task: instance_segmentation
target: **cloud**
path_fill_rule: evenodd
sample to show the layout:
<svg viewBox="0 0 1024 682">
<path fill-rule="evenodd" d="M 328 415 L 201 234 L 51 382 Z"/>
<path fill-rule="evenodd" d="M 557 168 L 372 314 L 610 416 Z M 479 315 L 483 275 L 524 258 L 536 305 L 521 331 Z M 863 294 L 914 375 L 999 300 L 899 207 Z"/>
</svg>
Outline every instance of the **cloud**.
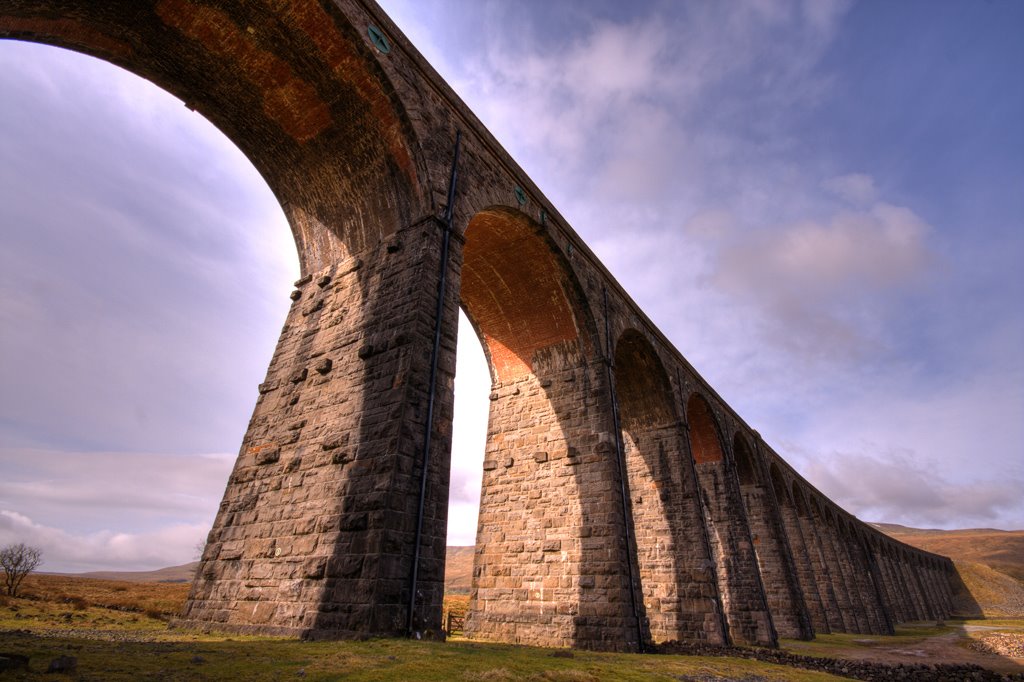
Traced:
<svg viewBox="0 0 1024 682">
<path fill-rule="evenodd" d="M 177 519 L 192 522 L 211 522 L 235 459 L 234 455 L 224 454 L 196 455 L 177 455 L 142 453 L 63 451 L 0 447 L 0 457 L 4 462 L 4 476 L 0 484 L 0 506 L 19 510 L 46 523 L 61 524 L 65 527 L 94 530 L 112 516 L 117 517 L 120 529 L 141 528 L 147 524 Z"/>
<path fill-rule="evenodd" d="M 860 518 L 899 522 L 918 527 L 956 527 L 966 525 L 989 525 L 1013 515 L 1020 506 L 1020 492 L 1024 487 L 1024 479 L 1001 476 L 979 480 L 954 483 L 938 473 L 934 464 L 909 452 L 888 451 L 883 454 L 834 452 L 823 458 L 816 458 L 804 473 L 828 497 L 857 514 Z"/>
<path fill-rule="evenodd" d="M 826 346 L 832 352 L 859 354 L 883 341 L 877 333 L 892 297 L 921 281 L 934 259 L 928 239 L 931 228 L 909 208 L 879 202 L 864 211 L 844 210 L 820 221 L 809 219 L 770 228 L 744 229 L 727 210 L 715 210 L 696 215 L 684 228 L 687 234 L 709 249 L 709 267 L 703 278 L 715 289 L 748 304 L 761 319 L 773 344 L 799 353 Z"/>
<path fill-rule="evenodd" d="M 84 534 L 71 533 L 61 528 L 43 525 L 18 512 L 0 508 L 0 546 L 21 541 L 42 550 L 42 570 L 57 572 L 81 572 L 99 570 L 151 570 L 194 560 L 198 543 L 204 540 L 209 528 L 208 524 L 173 524 L 138 533 L 128 533 L 105 530 Z"/>
<path fill-rule="evenodd" d="M 0 397 L 5 442 L 47 447 L 213 451 L 237 447 L 288 305 L 287 290 L 298 269 L 290 233 L 277 201 L 245 156 L 208 122 L 185 109 L 175 97 L 110 64 L 49 47 L 4 41 L 0 54 L 5 106 L 0 107 L 0 183 L 4 246 L 0 254 L 0 353 L 5 389 Z"/>
<path fill-rule="evenodd" d="M 194 456 L 139 453 L 47 451 L 10 448 L 0 449 L 0 458 L 4 463 L 4 476 L 0 484 L 0 544 L 22 541 L 42 548 L 47 570 L 72 572 L 94 570 L 146 570 L 185 563 L 195 558 L 195 547 L 209 531 L 234 460 L 234 455 L 216 454 Z"/>
<path fill-rule="evenodd" d="M 827 179 L 822 184 L 822 188 L 852 204 L 859 206 L 870 205 L 876 197 L 877 193 L 874 180 L 870 175 L 859 173 L 854 173 Z"/>
</svg>

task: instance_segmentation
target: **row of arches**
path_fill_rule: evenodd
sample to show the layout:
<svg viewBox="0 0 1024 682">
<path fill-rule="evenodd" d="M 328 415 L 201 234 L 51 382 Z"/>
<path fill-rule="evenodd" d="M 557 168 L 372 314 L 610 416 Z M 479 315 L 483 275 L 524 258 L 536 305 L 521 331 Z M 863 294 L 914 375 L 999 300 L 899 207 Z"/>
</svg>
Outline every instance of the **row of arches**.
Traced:
<svg viewBox="0 0 1024 682">
<path fill-rule="evenodd" d="M 652 639 L 774 644 L 778 638 L 838 630 L 885 632 L 897 618 L 935 613 L 942 598 L 936 567 L 864 532 L 860 524 L 824 502 L 736 419 L 652 326 L 525 175 L 371 3 L 252 3 L 226 9 L 208 0 L 160 0 L 118 8 L 79 0 L 16 0 L 0 10 L 0 35 L 61 45 L 109 60 L 156 82 L 208 117 L 247 155 L 279 199 L 295 236 L 303 274 L 207 544 L 185 615 L 186 622 L 258 632 L 327 637 L 431 631 L 441 626 L 457 310 L 463 307 L 486 353 L 492 384 L 468 631 L 479 637 L 523 643 L 636 650 Z M 465 151 L 453 174 L 450 143 L 462 129 Z M 441 236 L 449 231 L 454 243 L 446 261 Z M 458 174 L 458 194 L 445 192 Z"/>
<path fill-rule="evenodd" d="M 600 348 L 605 344 L 612 369 L 608 379 L 612 406 L 595 400 L 583 410 L 609 410 L 616 415 L 616 435 L 600 441 L 594 451 L 603 461 L 621 457 L 622 503 L 627 569 L 612 566 L 620 594 L 624 586 L 634 604 L 632 617 L 640 624 L 637 639 L 775 644 L 778 636 L 808 638 L 816 632 L 892 632 L 893 622 L 912 614 L 892 611 L 891 600 L 911 597 L 893 592 L 892 579 L 856 529 L 859 524 L 811 489 L 754 435 L 737 428 L 728 442 L 712 401 L 682 362 L 671 378 L 654 344 L 643 331 L 623 323 L 617 339 L 608 345 L 613 326 L 630 315 L 605 308 L 594 314 L 595 295 L 572 298 L 565 293 L 584 290 L 585 269 L 554 241 L 536 237 L 546 231 L 536 223 L 521 227 L 487 268 L 502 284 L 501 328 L 512 342 L 484 332 L 495 385 L 487 455 L 528 450 L 536 444 L 522 433 L 522 411 L 511 398 L 544 396 L 563 442 L 557 453 L 538 453 L 537 462 L 564 458 L 576 464 L 574 441 L 585 441 L 568 412 L 579 409 L 577 387 L 566 394 L 561 385 L 600 383 L 600 375 L 586 373 L 588 359 L 600 361 Z M 537 586 L 559 584 L 549 570 L 524 581 L 517 552 L 534 550 L 542 562 L 550 520 L 537 511 L 550 492 L 532 491 L 530 515 L 539 522 L 509 543 L 507 501 L 528 486 L 503 472 L 485 477 L 472 631 L 487 637 L 543 643 L 545 627 L 530 629 L 537 619 L 546 624 L 544 608 L 556 613 L 558 600 L 582 598 L 586 591 L 574 588 L 571 595 Z M 558 508 L 561 524 L 578 512 L 582 538 L 563 534 L 558 548 L 590 545 L 587 525 L 600 505 L 587 505 L 592 494 L 614 496 L 614 485 L 595 490 L 585 475 L 573 478 L 583 504 Z M 466 237 L 466 262 L 475 286 L 484 289 L 473 238 L 497 243 L 498 223 L 487 223 L 479 233 L 472 222 Z M 545 338 L 531 332 L 539 315 L 547 316 L 540 328 L 576 330 L 578 342 L 567 352 L 565 337 Z M 508 270 L 533 267 L 539 286 L 527 297 L 506 282 L 533 280 L 535 275 L 507 276 Z M 586 573 L 596 568 L 583 551 L 571 570 Z M 471 318 L 495 320 L 493 310 L 480 315 L 481 303 L 467 305 Z M 582 604 L 572 615 L 574 624 L 587 623 Z M 593 321 L 602 316 L 606 326 L 604 344 Z M 531 253 L 532 267 L 513 257 L 512 253 Z M 516 304 L 531 307 L 531 319 L 515 313 Z M 544 468 L 537 467 L 535 485 L 546 486 Z M 544 283 L 560 280 L 563 284 L 547 295 Z M 618 615 L 628 622 L 632 616 L 624 604 Z M 514 347 L 515 366 L 504 359 Z M 506 600 L 519 590 L 519 604 Z M 556 356 L 561 363 L 541 365 Z M 574 638 L 587 632 L 576 626 Z M 514 239 L 516 249 L 504 248 Z"/>
</svg>

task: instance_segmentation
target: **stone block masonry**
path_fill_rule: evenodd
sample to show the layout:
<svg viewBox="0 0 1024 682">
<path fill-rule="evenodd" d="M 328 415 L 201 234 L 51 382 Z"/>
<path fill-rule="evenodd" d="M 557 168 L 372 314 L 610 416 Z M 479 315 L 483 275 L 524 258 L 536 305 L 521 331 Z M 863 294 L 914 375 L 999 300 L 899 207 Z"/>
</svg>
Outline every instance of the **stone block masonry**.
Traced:
<svg viewBox="0 0 1024 682">
<path fill-rule="evenodd" d="M 289 295 L 292 304 L 224 494 L 181 623 L 191 626 L 312 638 L 440 635 L 458 309 L 465 309 L 485 350 L 493 380 L 468 635 L 513 643 L 635 651 L 657 642 L 775 645 L 779 636 L 809 638 L 820 632 L 889 633 L 899 621 L 946 618 L 951 608 L 951 561 L 898 543 L 845 512 L 796 473 L 729 407 L 641 311 L 541 192 L 372 0 L 294 0 L 288 3 L 218 2 L 211 0 L 5 0 L 0 3 L 0 37 L 55 44 L 113 62 L 168 89 L 219 127 L 249 158 L 279 199 L 295 238 L 303 275 Z M 463 136 L 455 203 L 447 207 L 456 132 Z M 435 329 L 441 331 L 433 420 L 428 420 Z M 441 243 L 450 207 L 453 235 L 448 261 L 441 263 Z M 428 429 L 432 446 L 422 506 L 419 498 Z M 437 319 L 439 271 L 450 282 Z"/>
</svg>

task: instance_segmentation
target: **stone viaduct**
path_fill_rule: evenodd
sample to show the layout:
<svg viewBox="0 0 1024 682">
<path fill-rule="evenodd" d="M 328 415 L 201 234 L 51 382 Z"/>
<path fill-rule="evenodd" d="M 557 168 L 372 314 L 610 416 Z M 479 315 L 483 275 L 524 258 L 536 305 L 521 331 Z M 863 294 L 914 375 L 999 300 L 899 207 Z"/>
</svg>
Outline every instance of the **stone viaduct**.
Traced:
<svg viewBox="0 0 1024 682">
<path fill-rule="evenodd" d="M 844 511 L 797 474 L 715 392 L 640 310 L 534 184 L 372 0 L 0 0 L 0 37 L 51 43 L 108 60 L 158 84 L 212 121 L 246 154 L 278 197 L 295 235 L 302 275 L 208 542 L 182 621 L 221 629 L 320 638 L 438 632 L 441 620 L 458 309 L 465 309 L 485 349 L 493 382 L 468 632 L 479 639 L 629 651 L 664 640 L 774 645 L 778 637 L 803 638 L 826 632 L 891 633 L 895 622 L 945 617 L 951 610 L 950 560 L 896 542 Z"/>
</svg>

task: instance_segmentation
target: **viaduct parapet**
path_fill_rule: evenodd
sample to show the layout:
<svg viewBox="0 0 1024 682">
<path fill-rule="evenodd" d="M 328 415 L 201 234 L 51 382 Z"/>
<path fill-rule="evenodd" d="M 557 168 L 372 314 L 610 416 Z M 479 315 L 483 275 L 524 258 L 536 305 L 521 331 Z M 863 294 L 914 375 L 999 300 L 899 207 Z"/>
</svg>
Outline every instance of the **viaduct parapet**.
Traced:
<svg viewBox="0 0 1024 682">
<path fill-rule="evenodd" d="M 183 620 L 203 627 L 319 638 L 439 633 L 441 625 L 458 309 L 470 317 L 490 365 L 492 389 L 468 633 L 478 639 L 626 651 L 664 640 L 768 645 L 827 632 L 890 634 L 898 621 L 946 618 L 951 609 L 951 560 L 901 544 L 854 518 L 804 480 L 727 405 L 639 309 L 547 199 L 372 0 L 0 0 L 0 37 L 50 43 L 108 60 L 158 84 L 212 121 L 246 154 L 276 194 L 294 233 L 303 272 L 200 564 Z M 449 196 L 457 134 L 461 136 L 455 198 Z"/>
</svg>

